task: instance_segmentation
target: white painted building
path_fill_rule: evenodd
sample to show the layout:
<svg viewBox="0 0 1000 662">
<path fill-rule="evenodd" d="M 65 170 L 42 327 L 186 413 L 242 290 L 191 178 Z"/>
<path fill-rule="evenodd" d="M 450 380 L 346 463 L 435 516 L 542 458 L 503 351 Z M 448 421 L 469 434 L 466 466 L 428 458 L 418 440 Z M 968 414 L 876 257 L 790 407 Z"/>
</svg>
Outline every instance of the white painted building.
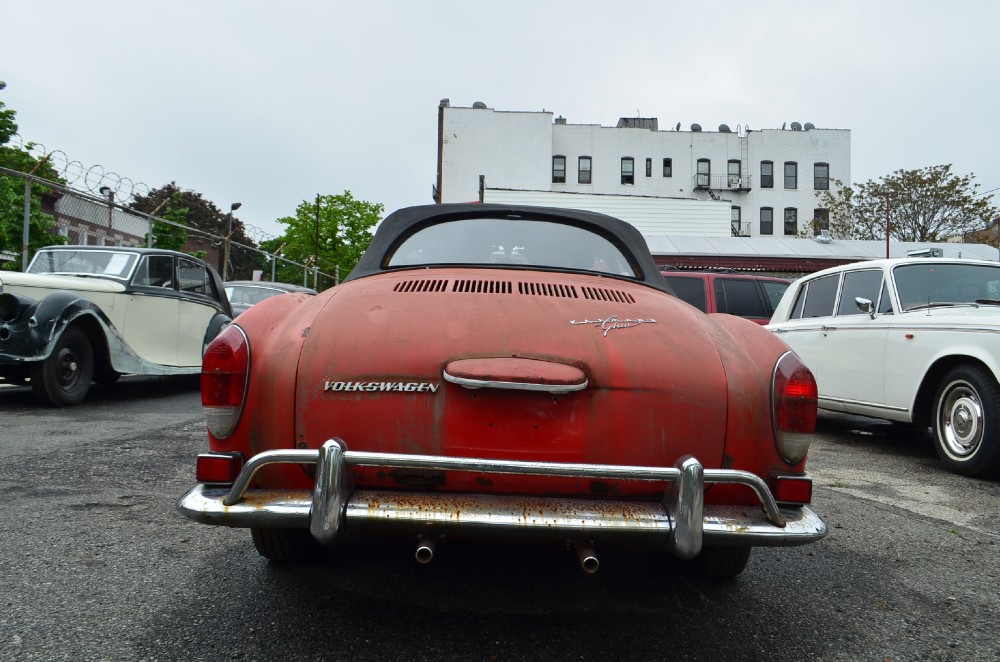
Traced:
<svg viewBox="0 0 1000 662">
<path fill-rule="evenodd" d="M 850 183 L 850 130 L 818 129 L 811 124 L 790 123 L 780 129 L 753 129 L 721 125 L 717 131 L 704 131 L 696 124 L 683 131 L 679 125 L 660 131 L 657 118 L 622 118 L 616 127 L 570 123 L 548 111 L 497 111 L 477 102 L 470 108 L 452 107 L 446 98 L 439 105 L 438 173 L 434 199 L 438 202 L 507 202 L 578 208 L 603 212 L 629 220 L 647 235 L 692 236 L 793 236 L 812 233 L 812 218 L 825 216 L 815 192 L 835 185 L 834 180 Z"/>
</svg>

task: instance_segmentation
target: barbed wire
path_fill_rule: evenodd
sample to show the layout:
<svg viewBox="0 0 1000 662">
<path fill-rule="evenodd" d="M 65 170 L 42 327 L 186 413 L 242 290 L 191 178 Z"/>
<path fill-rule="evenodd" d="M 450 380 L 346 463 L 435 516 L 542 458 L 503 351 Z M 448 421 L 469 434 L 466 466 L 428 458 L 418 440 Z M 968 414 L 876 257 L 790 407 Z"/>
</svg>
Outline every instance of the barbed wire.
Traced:
<svg viewBox="0 0 1000 662">
<path fill-rule="evenodd" d="M 45 160 L 66 184 L 75 190 L 101 196 L 101 189 L 106 188 L 115 193 L 115 198 L 123 204 L 131 203 L 136 197 L 148 195 L 150 191 L 149 187 L 145 184 L 106 170 L 103 165 L 97 164 L 86 166 L 80 161 L 72 160 L 61 150 L 48 151 L 44 144 L 32 141 L 25 142 L 19 134 L 14 134 L 10 141 L 15 147 L 24 151 L 40 161 Z"/>
<path fill-rule="evenodd" d="M 16 148 L 26 152 L 39 161 L 45 160 L 66 184 L 69 188 L 94 195 L 104 197 L 102 189 L 106 188 L 114 193 L 115 201 L 122 205 L 129 205 L 138 197 L 148 196 L 151 190 L 145 183 L 134 181 L 117 173 L 108 171 L 100 164 L 86 166 L 80 161 L 72 160 L 61 150 L 48 151 L 42 143 L 31 141 L 25 142 L 21 136 L 15 133 L 9 142 Z M 244 228 L 244 234 L 257 244 L 267 240 L 275 239 L 279 236 L 240 220 Z"/>
</svg>

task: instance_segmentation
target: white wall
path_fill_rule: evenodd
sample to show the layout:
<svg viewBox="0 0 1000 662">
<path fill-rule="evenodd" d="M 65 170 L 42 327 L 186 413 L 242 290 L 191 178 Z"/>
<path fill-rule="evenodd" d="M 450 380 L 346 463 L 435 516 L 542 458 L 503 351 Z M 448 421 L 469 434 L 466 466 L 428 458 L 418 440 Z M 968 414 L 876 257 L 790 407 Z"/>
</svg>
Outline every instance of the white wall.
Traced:
<svg viewBox="0 0 1000 662">
<path fill-rule="evenodd" d="M 484 175 L 487 186 L 548 189 L 551 183 L 552 112 L 497 112 L 491 109 L 454 108 L 446 106 L 441 139 L 443 144 L 441 202 L 469 202 L 479 200 L 479 176 Z"/>
<path fill-rule="evenodd" d="M 606 214 L 627 221 L 647 236 L 663 235 L 674 236 L 731 237 L 730 204 L 721 201 L 610 195 L 581 194 L 544 191 L 501 190 L 486 188 L 483 202 L 578 209 Z"/>
</svg>

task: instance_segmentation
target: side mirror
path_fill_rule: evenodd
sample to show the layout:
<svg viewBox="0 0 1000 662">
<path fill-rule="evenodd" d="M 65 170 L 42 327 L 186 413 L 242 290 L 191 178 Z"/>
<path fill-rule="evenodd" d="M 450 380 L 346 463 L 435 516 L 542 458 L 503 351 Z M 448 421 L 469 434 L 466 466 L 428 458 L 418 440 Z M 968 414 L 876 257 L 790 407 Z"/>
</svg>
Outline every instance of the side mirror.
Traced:
<svg viewBox="0 0 1000 662">
<path fill-rule="evenodd" d="M 859 311 L 868 314 L 870 318 L 874 320 L 876 316 L 874 304 L 871 300 L 861 297 L 854 298 L 855 304 Z"/>
</svg>

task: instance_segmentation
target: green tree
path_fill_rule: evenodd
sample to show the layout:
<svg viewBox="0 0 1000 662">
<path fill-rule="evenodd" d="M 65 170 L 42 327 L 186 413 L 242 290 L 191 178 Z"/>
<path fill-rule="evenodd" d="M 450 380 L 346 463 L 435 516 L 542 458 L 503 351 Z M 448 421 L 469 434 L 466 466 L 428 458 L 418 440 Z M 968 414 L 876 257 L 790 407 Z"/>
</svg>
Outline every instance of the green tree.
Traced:
<svg viewBox="0 0 1000 662">
<path fill-rule="evenodd" d="M 165 201 L 158 215 L 166 222 L 154 221 L 152 227 L 152 246 L 170 250 L 181 251 L 187 242 L 188 235 L 185 227 L 189 209 L 183 206 L 183 197 L 180 191 L 176 191 Z"/>
<path fill-rule="evenodd" d="M 3 269 L 18 270 L 22 267 L 20 258 L 23 241 L 25 178 L 0 171 L 0 251 L 16 254 L 17 258 L 1 265 Z M 53 182 L 61 183 L 57 174 L 46 159 L 38 160 L 27 150 L 11 146 L 9 142 L 17 132 L 16 113 L 0 102 L 0 167 L 23 173 L 31 174 Z M 51 188 L 35 182 L 30 187 L 28 248 L 30 258 L 38 248 L 48 245 L 64 243 L 65 239 L 54 232 L 55 224 L 52 216 L 43 212 L 43 200 L 53 205 L 58 196 Z"/>
<path fill-rule="evenodd" d="M 340 195 L 320 195 L 313 201 L 304 201 L 298 205 L 295 216 L 282 218 L 276 221 L 287 226 L 284 236 L 267 244 L 284 245 L 283 255 L 289 259 L 306 265 L 318 267 L 319 271 L 334 275 L 338 270 L 341 278 L 346 277 L 354 267 L 370 243 L 373 235 L 373 229 L 381 219 L 384 205 L 355 199 L 349 190 Z M 302 276 L 301 268 L 279 266 L 279 281 L 296 283 Z"/>
<path fill-rule="evenodd" d="M 221 274 L 223 265 L 224 241 L 229 231 L 229 211 L 223 212 L 212 202 L 204 198 L 201 193 L 181 189 L 175 181 L 153 190 L 144 196 L 137 196 L 130 205 L 132 209 L 156 216 L 162 216 L 165 220 L 183 223 L 186 227 L 186 241 L 181 244 L 183 251 L 210 260 Z M 234 247 L 230 254 L 230 279 L 250 279 L 253 269 L 259 268 L 255 251 L 238 250 Z M 243 223 L 234 215 L 232 226 L 232 242 L 256 248 L 256 243 L 246 235 Z M 170 234 L 164 227 L 160 237 L 165 241 L 176 243 L 178 236 L 166 237 Z M 170 224 L 153 222 L 154 243 L 158 234 L 157 226 L 166 226 Z M 178 215 L 182 209 L 187 210 L 182 220 Z"/>
<path fill-rule="evenodd" d="M 830 191 L 817 192 L 820 206 L 829 210 L 831 232 L 835 237 L 874 240 L 885 240 L 888 206 L 890 225 L 890 238 L 900 241 L 925 242 L 938 241 L 984 228 L 997 216 L 998 210 L 991 204 L 992 196 L 982 196 L 973 174 L 961 176 L 952 173 L 951 164 L 912 170 L 898 170 L 875 181 L 870 180 L 853 188 L 836 181 Z"/>
<path fill-rule="evenodd" d="M 5 104 L 0 101 L 0 146 L 6 145 L 17 132 L 16 115 L 16 111 L 6 108 Z"/>
</svg>

